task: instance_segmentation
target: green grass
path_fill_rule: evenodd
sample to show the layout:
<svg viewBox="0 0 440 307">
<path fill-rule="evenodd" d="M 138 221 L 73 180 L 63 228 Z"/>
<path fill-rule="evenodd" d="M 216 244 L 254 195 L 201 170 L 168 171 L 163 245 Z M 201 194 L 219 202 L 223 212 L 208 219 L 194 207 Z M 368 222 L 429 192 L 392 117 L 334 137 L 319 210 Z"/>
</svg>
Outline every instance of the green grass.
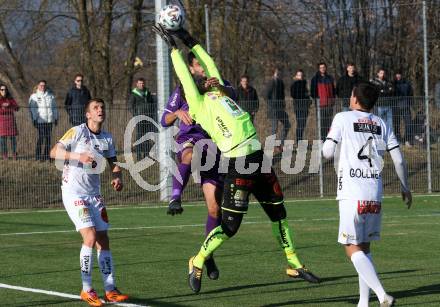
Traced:
<svg viewBox="0 0 440 307">
<path fill-rule="evenodd" d="M 356 272 L 344 255 L 342 247 L 336 242 L 338 221 L 336 201 L 324 200 L 287 202 L 289 222 L 294 231 L 298 252 L 304 263 L 323 279 L 323 283 L 316 285 L 290 279 L 284 273 L 285 259 L 272 236 L 268 220 L 258 205 L 252 205 L 238 234 L 222 246 L 215 255 L 221 272 L 219 281 L 212 281 L 204 276 L 201 295 L 193 295 L 187 285 L 187 259 L 198 250 L 203 239 L 206 210 L 202 205 L 186 206 L 183 216 L 174 217 L 166 216 L 164 207 L 139 206 L 111 209 L 109 215 L 113 230 L 109 231 L 115 264 L 117 281 L 119 288 L 131 295 L 131 303 L 156 306 L 354 306 L 358 296 L 358 285 Z M 397 198 L 385 198 L 382 240 L 373 244 L 373 256 L 382 281 L 387 291 L 398 298 L 398 306 L 440 306 L 440 266 L 439 262 L 440 240 L 440 196 L 426 197 L 420 196 L 415 198 L 414 207 L 408 211 Z M 48 210 L 46 211 L 20 211 L 21 213 L 0 212 L 0 283 L 62 292 L 78 295 L 80 288 L 79 260 L 80 236 L 75 232 L 55 232 L 73 230 L 73 226 L 64 211 Z M 87 306 L 82 302 L 58 297 L 0 288 L 2 306 Z M 94 283 L 98 292 L 102 294 L 102 286 L 95 260 Z M 15 235 L 4 235 L 19 232 L 48 232 L 39 234 Z M 374 296 L 371 300 L 371 306 L 378 306 Z"/>
</svg>

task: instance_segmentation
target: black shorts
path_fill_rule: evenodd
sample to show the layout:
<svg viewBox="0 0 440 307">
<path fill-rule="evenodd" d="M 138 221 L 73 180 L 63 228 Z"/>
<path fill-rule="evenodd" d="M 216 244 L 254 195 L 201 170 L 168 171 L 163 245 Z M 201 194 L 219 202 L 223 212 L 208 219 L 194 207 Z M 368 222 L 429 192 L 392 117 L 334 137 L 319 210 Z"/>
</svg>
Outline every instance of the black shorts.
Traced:
<svg viewBox="0 0 440 307">
<path fill-rule="evenodd" d="M 235 165 L 237 158 L 232 158 L 230 159 L 228 171 L 225 178 L 224 195 L 222 209 L 233 212 L 242 213 L 246 213 L 249 202 L 249 195 L 253 194 L 257 200 L 262 205 L 274 205 L 283 204 L 284 198 L 279 182 L 272 168 L 269 169 L 269 172 L 263 173 L 262 165 L 264 154 L 261 150 L 247 156 L 245 159 L 244 169 L 247 169 L 251 163 L 258 164 L 258 168 L 250 174 L 240 174 L 236 169 Z"/>
</svg>

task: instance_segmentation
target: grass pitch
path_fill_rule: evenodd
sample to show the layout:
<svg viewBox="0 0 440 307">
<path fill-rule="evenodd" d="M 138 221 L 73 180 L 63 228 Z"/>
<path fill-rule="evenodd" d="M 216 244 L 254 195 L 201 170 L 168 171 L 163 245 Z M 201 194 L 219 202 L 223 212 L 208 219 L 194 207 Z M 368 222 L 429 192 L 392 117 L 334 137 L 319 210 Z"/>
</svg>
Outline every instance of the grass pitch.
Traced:
<svg viewBox="0 0 440 307">
<path fill-rule="evenodd" d="M 269 221 L 257 204 L 252 204 L 240 230 L 234 238 L 226 242 L 216 253 L 216 260 L 220 270 L 220 280 L 212 281 L 204 275 L 201 294 L 195 296 L 187 286 L 187 259 L 197 252 L 203 239 L 206 210 L 203 205 L 186 205 L 182 216 L 167 217 L 165 208 L 148 205 L 114 208 L 108 210 L 112 228 L 109 232 L 114 259 L 118 287 L 131 296 L 130 304 L 155 306 L 355 306 L 358 296 L 358 280 L 354 268 L 346 258 L 342 248 L 337 242 L 338 213 L 335 200 L 309 200 L 286 203 L 289 222 L 294 231 L 298 253 L 303 262 L 315 273 L 324 279 L 322 283 L 317 285 L 298 280 L 293 280 L 285 275 L 285 258 L 272 236 Z M 439 260 L 440 242 L 440 196 L 415 197 L 413 208 L 408 211 L 398 198 L 385 198 L 381 241 L 373 243 L 373 257 L 385 289 L 398 300 L 398 306 L 440 306 L 440 264 Z M 0 212 L 0 283 L 16 286 L 46 290 L 78 295 L 81 287 L 79 264 L 80 237 L 63 210 Z M 0 306 L 87 306 L 83 302 L 72 299 L 42 294 L 0 288 Z M 94 286 L 101 296 L 103 290 L 98 268 L 94 261 Z M 370 305 L 377 306 L 377 301 L 373 294 Z"/>
</svg>

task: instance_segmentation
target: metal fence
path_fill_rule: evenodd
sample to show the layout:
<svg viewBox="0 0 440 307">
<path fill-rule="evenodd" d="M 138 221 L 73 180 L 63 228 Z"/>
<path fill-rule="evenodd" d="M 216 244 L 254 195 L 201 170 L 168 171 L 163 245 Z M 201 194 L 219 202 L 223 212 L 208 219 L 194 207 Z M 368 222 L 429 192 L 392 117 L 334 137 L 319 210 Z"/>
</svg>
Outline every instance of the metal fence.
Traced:
<svg viewBox="0 0 440 307">
<path fill-rule="evenodd" d="M 340 99 L 332 101 L 331 106 L 318 108 L 315 100 L 288 100 L 282 101 L 260 101 L 260 106 L 254 117 L 254 122 L 261 141 L 276 131 L 279 140 L 285 127 L 286 140 L 291 140 L 293 144 L 286 141 L 286 151 L 293 151 L 291 166 L 301 162 L 296 159 L 298 140 L 308 142 L 304 166 L 300 172 L 293 175 L 285 174 L 281 169 L 281 155 L 274 155 L 274 167 L 286 197 L 291 198 L 320 197 L 318 196 L 333 197 L 336 192 L 336 177 L 333 161 L 324 161 L 317 170 L 312 161 L 320 161 L 318 140 L 325 138 L 333 117 L 338 112 L 346 110 L 349 101 Z M 16 160 L 11 154 L 10 137 L 6 141 L 9 155 L 7 159 L 3 156 L 0 161 L 0 192 L 2 196 L 1 209 L 58 207 L 62 206 L 60 185 L 61 181 L 61 173 L 56 168 L 53 162 L 44 159 L 44 150 L 38 158 L 35 153 L 39 134 L 50 133 L 50 147 L 71 127 L 68 114 L 64 109 L 59 108 L 57 124 L 46 128 L 45 133 L 33 125 L 28 108 L 23 107 L 14 114 L 18 134 L 16 138 L 17 150 Z M 408 164 L 411 189 L 418 193 L 428 193 L 430 184 L 433 192 L 440 192 L 440 110 L 431 102 L 429 109 L 429 127 L 425 126 L 426 120 L 425 97 L 394 97 L 382 99 L 373 112 L 391 121 L 402 146 L 403 152 Z M 124 191 L 117 193 L 112 190 L 110 184 L 110 175 L 108 168 L 102 175 L 102 193 L 108 204 L 115 205 L 122 204 L 155 203 L 160 202 L 160 191 L 146 191 L 139 187 L 128 172 L 124 172 Z M 124 134 L 127 124 L 134 115 L 123 105 L 107 106 L 107 117 L 104 128 L 113 134 L 118 152 L 118 159 L 123 162 L 125 158 L 122 154 Z M 400 186 L 390 158 L 386 155 L 383 173 L 384 188 L 385 194 L 395 194 L 400 192 Z M 203 199 L 200 186 L 190 181 L 184 192 L 184 201 Z M 159 168 L 157 163 L 140 173 L 143 178 L 153 184 L 159 182 Z M 4 148 L 4 138 L 2 138 L 2 155 Z M 427 139 L 427 127 L 431 138 Z M 132 137 L 132 144 L 136 136 L 135 132 Z"/>
</svg>

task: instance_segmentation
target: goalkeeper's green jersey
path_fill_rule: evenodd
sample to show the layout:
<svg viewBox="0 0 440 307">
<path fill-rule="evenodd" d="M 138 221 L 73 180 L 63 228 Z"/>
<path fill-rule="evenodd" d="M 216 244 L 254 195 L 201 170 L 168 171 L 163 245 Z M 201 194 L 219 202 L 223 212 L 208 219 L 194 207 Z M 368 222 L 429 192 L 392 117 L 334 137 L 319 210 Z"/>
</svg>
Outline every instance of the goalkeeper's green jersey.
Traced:
<svg viewBox="0 0 440 307">
<path fill-rule="evenodd" d="M 256 131 L 249 114 L 241 109 L 234 101 L 219 90 L 211 90 L 202 95 L 199 91 L 187 66 L 180 51 L 175 48 L 171 53 L 172 62 L 177 75 L 182 84 L 189 107 L 189 113 L 194 120 L 207 132 L 225 157 L 237 157 L 249 155 L 261 148 Z M 216 77 L 222 85 L 224 84 L 219 72 L 213 60 L 207 52 L 198 44 L 193 47 L 192 50 L 200 64 L 203 67 L 208 78 L 212 77 Z"/>
</svg>

